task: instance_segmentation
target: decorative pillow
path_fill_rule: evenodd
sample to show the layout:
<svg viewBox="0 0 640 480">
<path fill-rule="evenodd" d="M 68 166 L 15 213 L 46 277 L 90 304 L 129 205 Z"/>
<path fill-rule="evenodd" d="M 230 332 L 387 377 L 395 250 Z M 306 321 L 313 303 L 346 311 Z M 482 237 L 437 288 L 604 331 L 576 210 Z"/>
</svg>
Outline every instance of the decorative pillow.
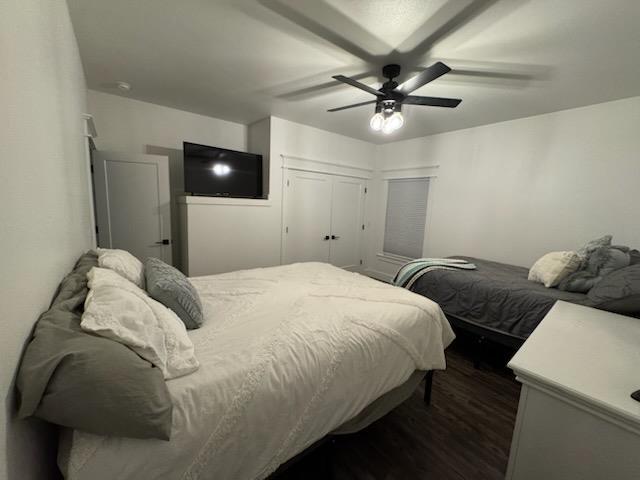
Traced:
<svg viewBox="0 0 640 480">
<path fill-rule="evenodd" d="M 150 362 L 161 370 L 165 379 L 170 379 L 191 373 L 200 366 L 195 356 L 193 344 L 188 336 L 184 325 L 172 311 L 153 299 L 135 285 L 111 270 L 94 267 L 88 274 L 88 285 L 90 290 L 85 303 L 85 311 L 82 316 L 81 327 L 85 330 L 122 343 Z"/>
<path fill-rule="evenodd" d="M 630 257 L 630 265 L 634 265 L 640 263 L 640 253 L 637 249 L 633 249 L 629 251 Z"/>
<path fill-rule="evenodd" d="M 568 276 L 559 284 L 558 288 L 562 290 L 574 292 L 586 293 L 605 277 L 615 271 L 628 266 L 630 262 L 630 257 L 627 247 L 600 247 L 590 254 L 585 268 Z"/>
<path fill-rule="evenodd" d="M 529 271 L 528 280 L 544 284 L 547 288 L 556 286 L 563 279 L 568 275 L 576 271 L 581 266 L 581 258 L 576 252 L 570 251 L 562 251 L 558 252 L 552 252 L 548 253 L 535 262 Z"/>
<path fill-rule="evenodd" d="M 107 249 L 97 248 L 98 258 L 98 263 L 100 267 L 107 268 L 116 272 L 123 277 L 143 289 L 145 288 L 145 281 L 143 263 L 130 253 L 124 250 L 116 249 Z"/>
<path fill-rule="evenodd" d="M 589 291 L 588 297 L 594 307 L 618 313 L 640 315 L 640 264 L 635 264 L 630 266 L 620 269 L 606 276 Z"/>
<path fill-rule="evenodd" d="M 611 246 L 612 239 L 612 235 L 605 235 L 601 237 L 590 241 L 586 243 L 577 251 L 578 255 L 585 258 L 589 256 L 592 252 L 602 247 L 607 247 Z"/>
<path fill-rule="evenodd" d="M 170 439 L 173 404 L 161 371 L 123 345 L 105 338 L 84 332 L 80 326 L 83 305 L 87 295 L 87 272 L 98 264 L 95 251 L 82 256 L 71 273 L 62 281 L 51 307 L 38 319 L 33 337 L 27 346 L 18 371 L 16 383 L 19 394 L 19 418 L 35 416 L 48 422 L 100 435 L 122 437 Z"/>
<path fill-rule="evenodd" d="M 203 310 L 198 293 L 185 275 L 173 267 L 156 258 L 147 258 L 144 265 L 147 290 L 150 296 L 172 310 L 183 322 L 187 329 L 197 329 L 203 324 Z"/>
</svg>

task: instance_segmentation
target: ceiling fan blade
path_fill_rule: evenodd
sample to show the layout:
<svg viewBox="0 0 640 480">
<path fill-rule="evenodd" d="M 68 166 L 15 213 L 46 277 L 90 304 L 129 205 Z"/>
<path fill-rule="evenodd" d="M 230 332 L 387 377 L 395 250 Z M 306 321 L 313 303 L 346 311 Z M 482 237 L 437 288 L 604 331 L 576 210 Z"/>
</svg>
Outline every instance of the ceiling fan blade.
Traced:
<svg viewBox="0 0 640 480">
<path fill-rule="evenodd" d="M 377 100 L 370 100 L 372 101 L 368 101 L 350 105 L 341 107 L 339 107 L 327 110 L 329 112 L 333 112 L 357 107 L 365 105 L 373 104 L 377 102 Z"/>
<path fill-rule="evenodd" d="M 331 78 L 350 85 L 377 96 L 384 96 L 383 93 L 357 81 L 351 78 L 341 75 L 336 75 Z"/>
<path fill-rule="evenodd" d="M 436 62 L 436 63 L 427 68 L 420 73 L 401 84 L 398 88 L 399 91 L 405 94 L 410 93 L 428 83 L 451 71 L 451 68 L 441 62 Z"/>
<path fill-rule="evenodd" d="M 429 106 L 445 107 L 450 108 L 454 108 L 461 103 L 462 99 L 456 99 L 436 97 L 420 96 L 406 96 L 402 103 L 403 104 L 422 105 Z"/>
</svg>

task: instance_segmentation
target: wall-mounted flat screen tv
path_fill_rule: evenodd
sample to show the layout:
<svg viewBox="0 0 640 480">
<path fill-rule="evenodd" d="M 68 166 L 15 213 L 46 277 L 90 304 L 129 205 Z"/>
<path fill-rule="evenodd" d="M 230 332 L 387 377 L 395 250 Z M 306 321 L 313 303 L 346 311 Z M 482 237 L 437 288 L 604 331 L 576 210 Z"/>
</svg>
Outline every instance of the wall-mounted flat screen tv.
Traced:
<svg viewBox="0 0 640 480">
<path fill-rule="evenodd" d="M 239 198 L 263 198 L 263 176 L 262 155 L 253 154 L 186 142 L 183 142 L 185 192 L 195 195 L 216 196 Z"/>
</svg>

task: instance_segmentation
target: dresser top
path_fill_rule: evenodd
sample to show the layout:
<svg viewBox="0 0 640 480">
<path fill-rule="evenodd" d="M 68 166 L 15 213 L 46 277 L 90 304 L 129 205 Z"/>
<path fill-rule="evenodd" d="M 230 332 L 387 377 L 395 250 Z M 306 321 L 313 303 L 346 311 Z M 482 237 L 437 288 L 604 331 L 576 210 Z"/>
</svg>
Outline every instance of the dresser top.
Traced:
<svg viewBox="0 0 640 480">
<path fill-rule="evenodd" d="M 603 413 L 620 417 L 627 422 L 640 425 L 640 403 L 630 398 L 630 394 L 640 388 L 640 319 L 610 313 L 584 306 L 558 301 L 508 364 L 523 382 L 549 389 L 588 405 Z"/>
</svg>

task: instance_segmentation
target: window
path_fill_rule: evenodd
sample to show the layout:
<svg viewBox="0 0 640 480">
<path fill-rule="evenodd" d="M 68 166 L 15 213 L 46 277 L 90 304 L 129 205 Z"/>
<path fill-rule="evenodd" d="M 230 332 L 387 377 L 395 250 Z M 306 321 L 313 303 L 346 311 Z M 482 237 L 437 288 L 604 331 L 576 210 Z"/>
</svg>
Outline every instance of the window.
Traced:
<svg viewBox="0 0 640 480">
<path fill-rule="evenodd" d="M 388 190 L 385 229 L 383 252 L 386 253 L 411 258 L 418 258 L 422 256 L 429 184 L 429 178 L 411 178 L 407 179 L 393 179 L 388 181 Z"/>
</svg>

